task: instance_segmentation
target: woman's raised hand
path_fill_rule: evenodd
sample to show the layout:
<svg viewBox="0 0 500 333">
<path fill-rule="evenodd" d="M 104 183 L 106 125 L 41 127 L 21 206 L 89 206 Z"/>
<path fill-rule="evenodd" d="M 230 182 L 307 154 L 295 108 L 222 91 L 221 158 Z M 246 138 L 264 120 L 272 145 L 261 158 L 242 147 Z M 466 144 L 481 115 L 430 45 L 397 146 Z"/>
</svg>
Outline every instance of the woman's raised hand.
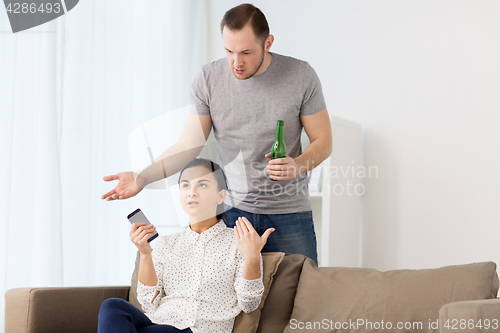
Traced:
<svg viewBox="0 0 500 333">
<path fill-rule="evenodd" d="M 137 222 L 132 224 L 130 234 L 130 238 L 131 240 L 139 250 L 141 254 L 149 254 L 153 251 L 148 240 L 154 233 L 156 228 L 152 225 L 148 225 L 144 222 Z"/>
<path fill-rule="evenodd" d="M 235 235 L 238 248 L 240 252 L 245 259 L 252 259 L 258 257 L 262 249 L 266 243 L 269 236 L 276 229 L 272 228 L 267 229 L 261 237 L 260 237 L 246 217 L 239 217 L 234 228 Z"/>
</svg>

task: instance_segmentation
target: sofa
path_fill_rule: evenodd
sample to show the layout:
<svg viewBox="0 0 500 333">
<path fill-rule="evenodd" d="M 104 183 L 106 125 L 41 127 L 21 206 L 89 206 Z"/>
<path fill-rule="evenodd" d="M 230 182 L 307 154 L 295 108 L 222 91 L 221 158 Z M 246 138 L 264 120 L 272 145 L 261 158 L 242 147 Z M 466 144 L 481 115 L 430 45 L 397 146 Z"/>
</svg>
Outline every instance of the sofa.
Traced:
<svg viewBox="0 0 500 333">
<path fill-rule="evenodd" d="M 263 254 L 265 292 L 259 308 L 250 314 L 242 313 L 235 320 L 233 333 L 352 332 L 500 332 L 500 299 L 496 298 L 499 286 L 495 262 L 486 262 L 449 266 L 433 269 L 380 271 L 366 268 L 332 267 L 319 267 L 310 259 L 298 254 L 286 256 L 281 253 Z M 91 333 L 96 332 L 98 311 L 102 302 L 108 298 L 117 297 L 136 303 L 134 286 L 104 287 L 19 288 L 6 292 L 5 333 Z M 131 285 L 136 286 L 137 267 Z"/>
</svg>

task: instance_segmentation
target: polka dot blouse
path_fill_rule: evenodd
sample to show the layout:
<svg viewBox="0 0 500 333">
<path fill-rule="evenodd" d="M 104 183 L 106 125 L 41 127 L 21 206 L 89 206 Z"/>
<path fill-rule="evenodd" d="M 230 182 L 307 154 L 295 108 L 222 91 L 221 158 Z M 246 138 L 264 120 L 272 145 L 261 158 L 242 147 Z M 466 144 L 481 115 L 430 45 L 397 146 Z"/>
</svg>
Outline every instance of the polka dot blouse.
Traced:
<svg viewBox="0 0 500 333">
<path fill-rule="evenodd" d="M 152 255 L 158 281 L 156 286 L 147 286 L 138 281 L 138 299 L 143 309 L 152 322 L 158 324 L 168 324 L 180 329 L 191 328 L 193 333 L 206 332 L 217 332 L 230 333 L 233 327 L 234 319 L 241 311 L 250 312 L 256 309 L 260 303 L 264 288 L 262 280 L 263 262 L 260 258 L 261 278 L 253 280 L 247 280 L 242 277 L 244 259 L 237 248 L 234 230 L 228 227 L 221 221 L 199 235 L 188 227 L 186 231 L 161 237 L 155 244 Z M 157 290 L 160 294 L 154 299 Z"/>
</svg>

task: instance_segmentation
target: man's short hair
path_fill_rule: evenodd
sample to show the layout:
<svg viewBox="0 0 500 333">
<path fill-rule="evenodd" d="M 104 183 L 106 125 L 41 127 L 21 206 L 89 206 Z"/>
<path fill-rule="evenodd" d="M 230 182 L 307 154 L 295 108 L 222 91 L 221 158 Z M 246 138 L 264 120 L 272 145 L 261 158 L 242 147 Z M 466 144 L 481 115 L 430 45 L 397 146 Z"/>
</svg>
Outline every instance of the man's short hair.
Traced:
<svg viewBox="0 0 500 333">
<path fill-rule="evenodd" d="M 220 28 L 222 33 L 225 26 L 231 30 L 237 31 L 242 29 L 250 22 L 255 35 L 263 44 L 269 35 L 269 27 L 265 15 L 260 10 L 260 9 L 251 4 L 246 3 L 239 5 L 228 10 L 225 14 L 221 22 Z"/>
</svg>

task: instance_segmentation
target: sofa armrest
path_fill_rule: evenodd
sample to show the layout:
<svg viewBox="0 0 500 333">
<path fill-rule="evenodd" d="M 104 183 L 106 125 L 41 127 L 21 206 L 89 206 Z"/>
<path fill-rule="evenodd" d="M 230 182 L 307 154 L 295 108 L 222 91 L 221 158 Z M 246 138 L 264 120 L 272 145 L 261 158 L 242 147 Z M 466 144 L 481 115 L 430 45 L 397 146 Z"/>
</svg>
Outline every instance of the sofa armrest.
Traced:
<svg viewBox="0 0 500 333">
<path fill-rule="evenodd" d="M 65 287 L 43 288 L 18 288 L 7 291 L 5 295 L 5 333 L 30 333 L 61 332 L 84 333 L 97 332 L 97 322 L 99 309 L 103 301 L 109 298 L 120 298 L 128 300 L 130 286 L 120 287 Z"/>
<path fill-rule="evenodd" d="M 439 332 L 500 332 L 500 299 L 492 299 L 454 302 L 446 304 L 440 308 L 439 315 Z"/>
</svg>

